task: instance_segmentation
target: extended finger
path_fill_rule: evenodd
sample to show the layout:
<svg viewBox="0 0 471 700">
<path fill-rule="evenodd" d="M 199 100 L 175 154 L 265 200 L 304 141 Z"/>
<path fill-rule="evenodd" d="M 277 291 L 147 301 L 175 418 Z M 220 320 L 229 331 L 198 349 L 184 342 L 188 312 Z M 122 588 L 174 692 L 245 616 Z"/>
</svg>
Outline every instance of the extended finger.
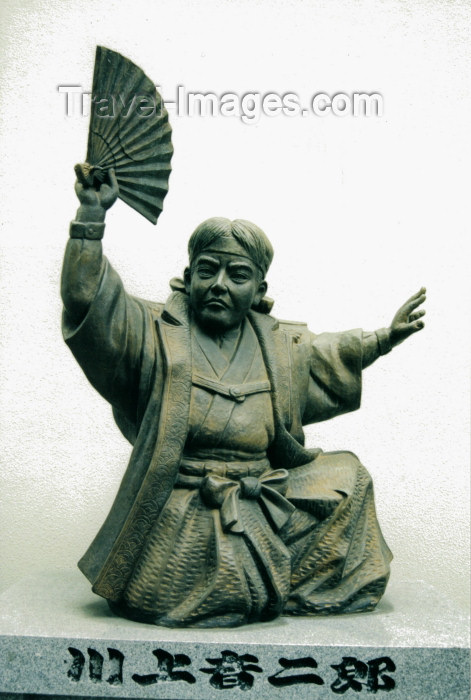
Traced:
<svg viewBox="0 0 471 700">
<path fill-rule="evenodd" d="M 425 295 L 426 293 L 426 289 L 425 287 L 421 287 L 419 291 L 412 295 L 406 302 L 407 303 L 411 302 L 421 296 Z"/>
<path fill-rule="evenodd" d="M 402 310 L 408 317 L 412 311 L 422 304 L 426 300 L 426 296 L 424 292 L 420 293 L 422 294 L 415 295 L 412 297 L 403 305 Z"/>
<path fill-rule="evenodd" d="M 406 327 L 409 335 L 416 332 L 424 328 L 424 321 L 420 320 L 414 320 L 416 321 L 406 324 Z"/>
<path fill-rule="evenodd" d="M 409 319 L 410 322 L 412 322 L 424 316 L 426 312 L 424 309 L 417 311 L 410 314 Z"/>
</svg>

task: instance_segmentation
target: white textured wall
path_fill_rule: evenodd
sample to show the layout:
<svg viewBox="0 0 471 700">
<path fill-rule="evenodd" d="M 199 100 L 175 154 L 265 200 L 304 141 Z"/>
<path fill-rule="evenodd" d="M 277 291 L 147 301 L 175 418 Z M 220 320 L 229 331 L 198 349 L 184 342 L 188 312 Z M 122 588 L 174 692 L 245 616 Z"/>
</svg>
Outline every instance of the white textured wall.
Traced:
<svg viewBox="0 0 471 700">
<path fill-rule="evenodd" d="M 252 219 L 267 231 L 277 251 L 269 281 L 279 317 L 308 321 L 313 331 L 387 326 L 400 303 L 424 283 L 429 290 L 427 328 L 365 372 L 363 406 L 361 411 L 309 429 L 309 441 L 326 449 L 349 449 L 357 453 L 374 475 L 380 521 L 395 556 L 394 577 L 427 580 L 465 608 L 468 600 L 469 514 L 468 470 L 469 240 L 470 87 L 467 79 L 469 2 L 366 2 L 210 1 L 195 3 L 189 1 L 2 1 L 1 86 L 1 287 L 0 390 L 2 463 L 0 539 L 2 588 L 34 570 L 74 566 L 106 515 L 131 450 L 112 422 L 109 408 L 86 381 L 60 337 L 59 274 L 68 225 L 75 212 L 73 163 L 85 159 L 87 119 L 67 117 L 57 85 L 79 83 L 90 88 L 95 45 L 100 42 L 134 59 L 171 96 L 179 83 L 191 91 L 297 91 L 305 98 L 318 91 L 378 90 L 385 98 L 383 119 L 263 117 L 255 127 L 230 118 L 173 118 L 175 154 L 170 191 L 157 229 L 119 202 L 109 214 L 105 250 L 133 293 L 156 299 L 166 298 L 168 279 L 183 270 L 187 237 L 199 221 L 213 214 Z"/>
</svg>

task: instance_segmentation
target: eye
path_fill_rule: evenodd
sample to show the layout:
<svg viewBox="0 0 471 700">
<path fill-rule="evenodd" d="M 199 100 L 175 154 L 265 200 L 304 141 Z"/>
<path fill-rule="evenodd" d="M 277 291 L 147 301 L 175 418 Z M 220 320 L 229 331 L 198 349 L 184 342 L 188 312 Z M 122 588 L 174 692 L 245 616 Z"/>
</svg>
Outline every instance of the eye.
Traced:
<svg viewBox="0 0 471 700">
<path fill-rule="evenodd" d="M 244 283 L 252 278 L 252 274 L 249 270 L 241 269 L 235 269 L 230 272 L 230 276 L 231 280 L 238 284 Z"/>
<path fill-rule="evenodd" d="M 207 265 L 199 265 L 197 268 L 198 275 L 202 278 L 209 278 L 215 275 L 215 271 L 211 266 Z"/>
</svg>

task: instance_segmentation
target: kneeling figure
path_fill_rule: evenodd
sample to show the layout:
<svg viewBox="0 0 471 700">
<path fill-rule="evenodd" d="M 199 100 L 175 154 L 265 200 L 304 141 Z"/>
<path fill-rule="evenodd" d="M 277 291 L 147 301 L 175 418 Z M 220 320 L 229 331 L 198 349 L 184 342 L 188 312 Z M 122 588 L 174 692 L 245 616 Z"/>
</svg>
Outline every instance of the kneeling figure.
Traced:
<svg viewBox="0 0 471 700">
<path fill-rule="evenodd" d="M 117 197 L 117 184 L 112 171 L 109 183 L 96 190 L 77 183 L 76 189 L 81 202 L 66 250 L 62 280 L 64 338 L 93 386 L 111 403 L 116 423 L 133 446 L 130 462 L 108 518 L 78 566 L 93 584 L 93 591 L 107 599 L 114 612 L 133 619 L 168 626 L 234 626 L 273 618 L 281 614 L 302 615 L 367 611 L 373 609 L 386 589 L 391 555 L 377 522 L 371 477 L 353 453 L 304 448 L 303 426 L 359 408 L 362 370 L 424 325 L 417 308 L 426 299 L 423 288 L 399 309 L 390 327 L 369 333 L 359 330 L 313 335 L 303 323 L 279 321 L 271 316 L 265 277 L 274 253 L 270 243 L 258 226 L 243 220 L 209 219 L 197 228 L 189 240 L 189 264 L 182 279 L 171 280 L 172 293 L 164 305 L 129 296 L 101 249 L 105 212 Z"/>
</svg>

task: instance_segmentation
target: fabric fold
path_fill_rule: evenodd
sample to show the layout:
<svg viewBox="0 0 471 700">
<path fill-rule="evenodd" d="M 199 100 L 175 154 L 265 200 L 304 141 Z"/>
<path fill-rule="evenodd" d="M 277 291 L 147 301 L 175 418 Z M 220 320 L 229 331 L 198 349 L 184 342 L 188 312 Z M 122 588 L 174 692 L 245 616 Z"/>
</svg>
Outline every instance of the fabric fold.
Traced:
<svg viewBox="0 0 471 700">
<path fill-rule="evenodd" d="M 219 508 L 223 531 L 235 534 L 243 534 L 245 529 L 238 499 L 258 500 L 262 509 L 269 520 L 272 529 L 276 532 L 286 524 L 295 508 L 282 494 L 287 489 L 288 471 L 283 469 L 279 469 L 270 472 L 258 478 L 251 476 L 243 477 L 238 481 L 215 474 L 208 475 L 201 479 L 199 486 L 203 501 L 211 508 Z"/>
</svg>

